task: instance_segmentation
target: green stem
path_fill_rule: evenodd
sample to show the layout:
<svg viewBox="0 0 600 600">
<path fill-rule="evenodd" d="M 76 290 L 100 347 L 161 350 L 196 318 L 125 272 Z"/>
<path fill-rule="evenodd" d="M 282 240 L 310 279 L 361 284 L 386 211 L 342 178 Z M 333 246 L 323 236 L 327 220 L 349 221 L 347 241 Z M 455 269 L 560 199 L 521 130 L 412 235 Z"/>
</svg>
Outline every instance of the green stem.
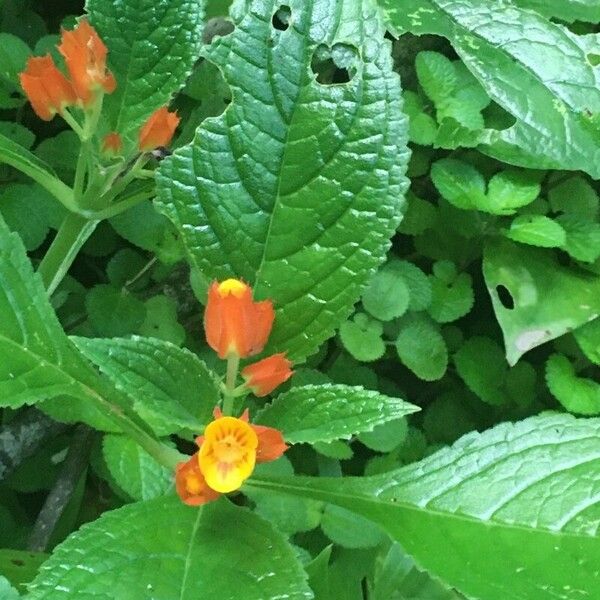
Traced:
<svg viewBox="0 0 600 600">
<path fill-rule="evenodd" d="M 39 265 L 38 270 L 49 295 L 53 293 L 67 272 L 74 260 L 78 252 L 94 230 L 98 221 L 91 221 L 75 213 L 69 213 L 65 218 L 46 254 Z"/>
<path fill-rule="evenodd" d="M 107 415 L 120 429 L 140 446 L 158 462 L 169 469 L 173 470 L 178 463 L 185 459 L 178 451 L 167 446 L 147 433 L 124 413 L 121 408 L 108 401 L 101 395 L 90 389 L 98 402 L 104 409 Z"/>
<path fill-rule="evenodd" d="M 84 130 L 75 119 L 69 112 L 68 110 L 64 110 L 61 114 L 62 117 L 78 136 L 82 140 L 84 136 Z"/>
<path fill-rule="evenodd" d="M 233 403 L 236 396 L 235 392 L 236 388 L 236 381 L 239 367 L 240 357 L 234 354 L 227 359 L 227 367 L 225 385 L 223 405 L 222 413 L 226 416 L 231 416 L 233 409 Z"/>
<path fill-rule="evenodd" d="M 87 169 L 87 159 L 89 148 L 89 142 L 85 141 L 81 145 L 80 151 L 77 163 L 74 182 L 74 196 L 76 204 L 79 206 L 83 195 L 85 176 Z"/>
<path fill-rule="evenodd" d="M 110 218 L 117 215 L 134 206 L 148 199 L 152 198 L 155 194 L 153 190 L 145 190 L 134 194 L 105 209 L 96 211 L 85 210 L 81 213 L 91 219 L 102 220 Z"/>
</svg>

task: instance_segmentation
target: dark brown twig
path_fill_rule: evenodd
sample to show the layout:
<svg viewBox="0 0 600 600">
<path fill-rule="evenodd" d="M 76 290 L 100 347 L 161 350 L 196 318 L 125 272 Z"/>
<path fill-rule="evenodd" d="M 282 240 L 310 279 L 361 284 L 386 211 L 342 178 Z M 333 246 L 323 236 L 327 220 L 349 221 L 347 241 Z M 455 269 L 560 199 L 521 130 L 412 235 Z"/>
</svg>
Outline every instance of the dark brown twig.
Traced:
<svg viewBox="0 0 600 600">
<path fill-rule="evenodd" d="M 92 447 L 95 432 L 86 425 L 81 424 L 76 427 L 74 435 L 60 473 L 39 514 L 29 539 L 28 550 L 33 551 L 45 551 L 52 533 L 59 519 L 71 497 L 84 470 L 87 466 L 90 452 Z"/>
</svg>

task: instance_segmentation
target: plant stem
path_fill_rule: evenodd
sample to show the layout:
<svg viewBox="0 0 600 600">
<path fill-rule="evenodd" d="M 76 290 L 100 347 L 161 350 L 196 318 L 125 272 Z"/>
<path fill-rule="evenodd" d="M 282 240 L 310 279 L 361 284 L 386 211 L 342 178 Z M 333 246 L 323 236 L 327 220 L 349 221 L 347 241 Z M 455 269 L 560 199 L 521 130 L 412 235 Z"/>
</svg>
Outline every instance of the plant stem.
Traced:
<svg viewBox="0 0 600 600">
<path fill-rule="evenodd" d="M 91 221 L 75 213 L 69 213 L 65 218 L 46 254 L 39 265 L 38 270 L 49 295 L 53 293 L 67 272 L 74 260 L 78 252 L 94 230 L 99 221 Z"/>
<path fill-rule="evenodd" d="M 227 368 L 225 386 L 223 405 L 222 413 L 226 416 L 231 416 L 233 409 L 233 401 L 236 396 L 235 391 L 240 358 L 238 355 L 228 356 L 227 363 Z"/>
</svg>

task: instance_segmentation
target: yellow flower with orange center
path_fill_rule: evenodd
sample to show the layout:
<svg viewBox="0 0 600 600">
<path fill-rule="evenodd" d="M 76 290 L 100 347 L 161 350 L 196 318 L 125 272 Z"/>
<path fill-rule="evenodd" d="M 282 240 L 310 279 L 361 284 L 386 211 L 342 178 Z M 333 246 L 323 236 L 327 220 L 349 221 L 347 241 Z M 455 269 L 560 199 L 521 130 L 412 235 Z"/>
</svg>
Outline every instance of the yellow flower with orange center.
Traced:
<svg viewBox="0 0 600 600">
<path fill-rule="evenodd" d="M 238 489 L 251 474 L 255 466 L 258 443 L 258 438 L 255 432 L 247 422 L 233 417 L 221 417 L 212 422 L 206 427 L 203 441 L 198 458 L 200 468 L 209 487 L 218 492 L 225 493 Z"/>
</svg>

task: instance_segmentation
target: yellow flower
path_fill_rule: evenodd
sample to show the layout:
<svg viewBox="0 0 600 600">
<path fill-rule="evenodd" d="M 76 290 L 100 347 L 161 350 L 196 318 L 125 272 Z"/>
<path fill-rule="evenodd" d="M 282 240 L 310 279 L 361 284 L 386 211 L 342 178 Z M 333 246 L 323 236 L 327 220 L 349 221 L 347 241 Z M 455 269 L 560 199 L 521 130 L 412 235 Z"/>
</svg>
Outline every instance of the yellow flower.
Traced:
<svg viewBox="0 0 600 600">
<path fill-rule="evenodd" d="M 216 419 L 206 427 L 198 457 L 199 466 L 209 487 L 218 492 L 225 493 L 238 489 L 251 474 L 255 467 L 258 443 L 258 437 L 251 425 L 246 420 L 225 416 Z"/>
</svg>

